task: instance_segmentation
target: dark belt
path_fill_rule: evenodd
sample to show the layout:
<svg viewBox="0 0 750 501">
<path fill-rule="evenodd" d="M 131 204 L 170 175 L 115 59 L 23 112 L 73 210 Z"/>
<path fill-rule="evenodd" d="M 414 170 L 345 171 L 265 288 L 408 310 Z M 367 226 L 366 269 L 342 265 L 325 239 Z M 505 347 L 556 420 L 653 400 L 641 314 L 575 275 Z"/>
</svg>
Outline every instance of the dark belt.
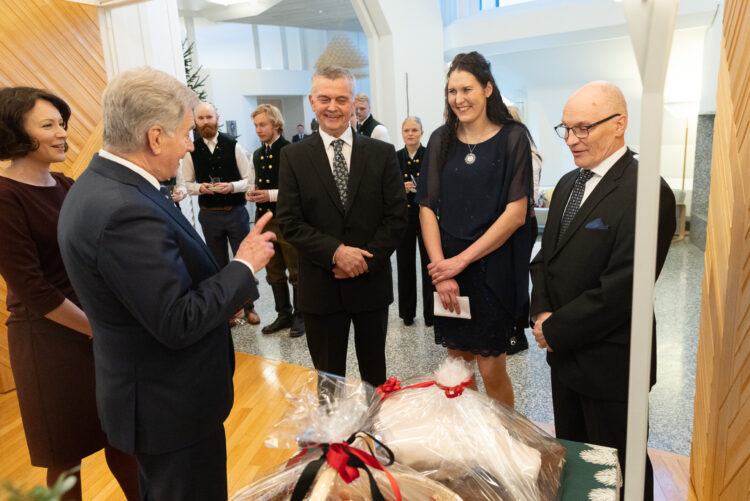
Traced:
<svg viewBox="0 0 750 501">
<path fill-rule="evenodd" d="M 219 211 L 229 211 L 236 207 L 237 206 L 228 206 L 214 207 L 200 206 L 201 211 L 202 210 Z"/>
</svg>

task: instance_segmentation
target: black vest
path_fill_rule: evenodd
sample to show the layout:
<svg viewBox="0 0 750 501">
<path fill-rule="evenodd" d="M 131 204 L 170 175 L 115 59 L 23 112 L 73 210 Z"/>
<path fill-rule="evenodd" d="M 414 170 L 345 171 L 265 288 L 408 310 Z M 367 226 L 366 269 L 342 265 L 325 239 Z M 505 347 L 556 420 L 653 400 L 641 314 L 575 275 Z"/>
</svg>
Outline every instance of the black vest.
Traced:
<svg viewBox="0 0 750 501">
<path fill-rule="evenodd" d="M 260 146 L 253 154 L 253 164 L 255 171 L 255 183 L 258 190 L 265 190 L 278 189 L 278 182 L 280 159 L 280 149 L 291 143 L 282 136 L 279 136 L 277 140 L 270 146 L 270 152 L 266 152 L 266 145 Z M 260 214 L 270 210 L 276 215 L 276 202 L 268 202 L 256 204 L 257 212 Z"/>
<path fill-rule="evenodd" d="M 371 114 L 358 128 L 357 132 L 366 136 L 371 137 L 371 135 L 376 126 L 381 125 L 379 122 L 374 119 Z"/>
<path fill-rule="evenodd" d="M 397 152 L 397 156 L 402 174 L 402 181 L 405 183 L 413 179 L 418 187 L 420 180 L 420 173 L 422 165 L 425 148 L 421 143 L 413 159 L 410 158 L 406 147 Z M 408 212 L 419 212 L 419 205 L 413 201 L 417 193 L 407 192 Z"/>
<path fill-rule="evenodd" d="M 237 141 L 225 134 L 220 132 L 217 139 L 217 144 L 212 154 L 202 137 L 198 134 L 194 142 L 194 150 L 191 154 L 194 167 L 196 183 L 211 183 L 211 177 L 220 177 L 222 182 L 233 182 L 241 179 L 235 155 Z M 244 193 L 228 193 L 230 194 L 199 195 L 199 205 L 207 207 L 242 206 L 246 203 Z"/>
</svg>

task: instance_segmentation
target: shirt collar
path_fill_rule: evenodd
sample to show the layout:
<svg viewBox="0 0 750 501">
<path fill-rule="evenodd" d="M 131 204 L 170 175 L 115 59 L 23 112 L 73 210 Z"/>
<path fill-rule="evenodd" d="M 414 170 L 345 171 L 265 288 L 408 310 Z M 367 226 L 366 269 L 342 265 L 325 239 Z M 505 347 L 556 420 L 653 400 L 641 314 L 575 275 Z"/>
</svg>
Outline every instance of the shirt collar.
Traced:
<svg viewBox="0 0 750 501">
<path fill-rule="evenodd" d="M 265 143 L 263 144 L 269 148 L 271 148 L 281 137 L 281 136 L 280 134 L 277 138 L 277 139 L 270 143 Z"/>
<path fill-rule="evenodd" d="M 218 142 L 218 131 L 217 134 L 213 137 L 208 139 L 204 138 L 199 134 L 199 136 L 206 144 L 211 143 L 215 144 L 216 143 Z"/>
<path fill-rule="evenodd" d="M 338 139 L 342 139 L 346 145 L 352 146 L 353 138 L 352 131 L 351 127 L 347 127 L 343 133 L 337 138 L 330 135 L 321 129 L 320 128 L 319 133 L 326 149 L 330 146 L 333 140 Z"/>
<path fill-rule="evenodd" d="M 158 190 L 160 189 L 160 184 L 156 177 L 141 167 L 128 160 L 102 149 L 98 152 L 101 157 L 119 164 L 133 171 L 142 177 Z"/>
<path fill-rule="evenodd" d="M 627 151 L 627 147 L 628 146 L 624 145 L 611 155 L 605 159 L 597 166 L 591 169 L 594 174 L 600 177 L 604 177 L 604 176 L 625 153 Z"/>
</svg>

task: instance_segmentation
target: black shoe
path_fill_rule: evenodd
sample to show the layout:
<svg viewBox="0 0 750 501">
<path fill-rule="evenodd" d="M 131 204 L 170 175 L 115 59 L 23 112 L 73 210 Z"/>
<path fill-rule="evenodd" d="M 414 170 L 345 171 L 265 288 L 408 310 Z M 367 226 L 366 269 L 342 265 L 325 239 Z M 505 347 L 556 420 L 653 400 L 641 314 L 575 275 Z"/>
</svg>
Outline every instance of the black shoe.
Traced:
<svg viewBox="0 0 750 501">
<path fill-rule="evenodd" d="M 430 317 L 431 318 L 425 318 L 424 322 L 426 327 L 432 327 L 434 324 L 434 318 Z"/>
<path fill-rule="evenodd" d="M 272 323 L 262 328 L 261 331 L 264 334 L 271 334 L 279 331 L 283 329 L 289 328 L 292 326 L 293 320 L 292 316 L 287 313 L 281 313 Z"/>
<path fill-rule="evenodd" d="M 414 323 L 414 319 L 412 318 L 404 318 L 403 321 L 405 326 L 410 326 Z"/>
<path fill-rule="evenodd" d="M 292 325 L 289 336 L 292 338 L 302 337 L 305 333 L 305 328 L 304 321 L 301 315 L 297 314 L 293 317 Z"/>
</svg>

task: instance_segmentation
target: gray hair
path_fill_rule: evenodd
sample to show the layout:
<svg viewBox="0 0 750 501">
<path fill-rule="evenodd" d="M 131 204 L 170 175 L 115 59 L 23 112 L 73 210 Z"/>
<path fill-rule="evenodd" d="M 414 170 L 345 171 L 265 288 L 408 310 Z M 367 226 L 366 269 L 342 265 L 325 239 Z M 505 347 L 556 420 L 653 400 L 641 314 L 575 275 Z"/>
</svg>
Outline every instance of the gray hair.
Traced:
<svg viewBox="0 0 750 501">
<path fill-rule="evenodd" d="M 418 117 L 413 115 L 411 116 L 407 116 L 402 123 L 402 129 L 405 123 L 410 120 L 416 122 L 423 131 L 423 125 L 421 119 Z"/>
<path fill-rule="evenodd" d="M 317 68 L 312 77 L 312 87 L 314 87 L 316 78 L 323 78 L 331 80 L 335 80 L 341 78 L 348 79 L 351 83 L 352 92 L 355 93 L 356 84 L 356 80 L 352 72 L 347 68 L 334 65 Z"/>
<path fill-rule="evenodd" d="M 123 72 L 114 77 L 106 87 L 103 96 L 103 147 L 122 153 L 133 153 L 146 144 L 148 130 L 155 125 L 162 126 L 169 135 L 174 135 L 184 118 L 186 110 L 191 110 L 200 103 L 195 93 L 179 81 L 165 72 L 144 66 Z"/>
</svg>

